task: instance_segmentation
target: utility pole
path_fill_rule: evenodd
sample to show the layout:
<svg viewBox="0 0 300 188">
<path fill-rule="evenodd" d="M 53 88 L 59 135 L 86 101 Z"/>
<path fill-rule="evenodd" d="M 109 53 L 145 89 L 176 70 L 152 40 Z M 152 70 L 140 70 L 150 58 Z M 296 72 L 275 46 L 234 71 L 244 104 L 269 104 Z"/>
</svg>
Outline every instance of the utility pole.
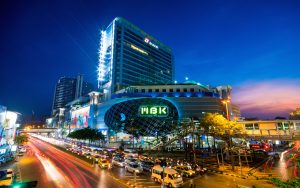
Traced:
<svg viewBox="0 0 300 188">
<path fill-rule="evenodd" d="M 188 124 L 185 124 L 186 131 L 185 129 L 186 134 L 184 135 L 186 135 L 185 144 L 185 158 L 187 161 L 188 144 L 187 140 L 188 142 L 187 138 L 188 130 Z"/>
<path fill-rule="evenodd" d="M 193 130 L 192 135 L 193 149 L 193 162 L 195 166 L 196 160 L 195 145 L 194 134 L 195 131 L 195 127 L 194 123 L 193 118 L 191 118 L 192 122 Z"/>
<path fill-rule="evenodd" d="M 242 165 L 240 153 L 240 149 L 238 149 L 239 162 L 240 166 L 240 174 L 242 177 Z"/>
<path fill-rule="evenodd" d="M 222 145 L 221 147 L 221 152 L 222 166 L 224 170 L 224 163 L 223 154 Z"/>
</svg>

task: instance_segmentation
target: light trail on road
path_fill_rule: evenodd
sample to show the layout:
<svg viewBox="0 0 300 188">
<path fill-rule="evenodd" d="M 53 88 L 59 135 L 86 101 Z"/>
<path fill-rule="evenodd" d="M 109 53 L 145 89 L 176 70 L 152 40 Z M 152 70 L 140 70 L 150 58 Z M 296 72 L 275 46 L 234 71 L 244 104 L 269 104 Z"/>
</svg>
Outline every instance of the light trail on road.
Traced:
<svg viewBox="0 0 300 188">
<path fill-rule="evenodd" d="M 28 145 L 32 150 L 37 159 L 40 161 L 43 166 L 45 171 L 47 172 L 47 176 L 50 181 L 52 180 L 58 188 L 59 187 L 64 188 L 64 187 L 68 188 L 73 186 L 70 186 L 70 182 L 67 180 L 66 179 L 62 172 L 56 168 L 54 164 L 49 160 L 44 157 L 43 154 L 41 157 L 40 153 L 42 153 L 31 143 L 28 144 Z"/>
<path fill-rule="evenodd" d="M 52 164 L 55 168 L 50 168 L 52 172 L 48 171 L 47 173 L 51 173 L 52 175 L 54 169 L 58 169 L 58 172 L 62 175 L 59 177 L 50 177 L 57 180 L 57 181 L 62 179 L 63 183 L 68 182 L 68 186 L 63 186 L 59 185 L 58 187 L 64 187 L 87 188 L 91 188 L 98 187 L 104 188 L 109 187 L 113 188 L 124 187 L 113 180 L 112 176 L 109 176 L 109 172 L 100 170 L 96 168 L 92 168 L 92 165 L 73 156 L 56 148 L 49 144 L 36 138 L 30 137 L 30 144 L 34 150 L 33 150 L 46 166 Z M 48 162 L 44 163 L 46 158 Z"/>
</svg>

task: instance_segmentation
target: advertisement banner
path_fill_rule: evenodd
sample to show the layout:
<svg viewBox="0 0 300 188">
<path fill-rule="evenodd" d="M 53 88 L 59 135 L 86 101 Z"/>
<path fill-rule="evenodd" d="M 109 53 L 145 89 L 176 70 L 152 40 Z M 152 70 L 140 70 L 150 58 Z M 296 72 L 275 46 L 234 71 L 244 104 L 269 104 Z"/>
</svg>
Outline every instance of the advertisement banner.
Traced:
<svg viewBox="0 0 300 188">
<path fill-rule="evenodd" d="M 88 107 L 84 107 L 73 111 L 71 113 L 71 128 L 81 128 L 88 127 L 88 121 L 90 109 L 89 105 Z"/>
</svg>

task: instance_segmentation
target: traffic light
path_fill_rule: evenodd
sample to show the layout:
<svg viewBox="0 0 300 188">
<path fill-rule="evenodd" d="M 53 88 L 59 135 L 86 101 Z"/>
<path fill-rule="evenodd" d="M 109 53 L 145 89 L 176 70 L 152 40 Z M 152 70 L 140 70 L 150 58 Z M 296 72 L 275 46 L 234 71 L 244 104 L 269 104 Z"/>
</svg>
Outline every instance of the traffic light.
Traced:
<svg viewBox="0 0 300 188">
<path fill-rule="evenodd" d="M 164 168 L 167 167 L 167 163 L 166 160 L 161 160 L 160 165 L 163 169 Z"/>
</svg>

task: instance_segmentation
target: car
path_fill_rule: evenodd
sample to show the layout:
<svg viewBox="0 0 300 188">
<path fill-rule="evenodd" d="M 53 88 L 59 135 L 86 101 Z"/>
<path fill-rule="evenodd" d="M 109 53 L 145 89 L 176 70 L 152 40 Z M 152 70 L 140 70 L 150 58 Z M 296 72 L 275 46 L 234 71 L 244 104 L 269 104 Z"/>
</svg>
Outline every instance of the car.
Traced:
<svg viewBox="0 0 300 188">
<path fill-rule="evenodd" d="M 99 155 L 96 155 L 92 156 L 92 159 L 96 161 L 99 161 L 100 160 L 100 156 Z"/>
<path fill-rule="evenodd" d="M 1 187 L 4 186 L 11 186 L 11 183 L 12 185 L 14 175 L 12 170 L 11 169 L 7 169 L 9 170 L 6 170 L 6 174 L 5 175 L 1 177 L 0 181 L 0 185 Z"/>
<path fill-rule="evenodd" d="M 112 165 L 115 165 L 120 167 L 124 167 L 125 165 L 125 160 L 123 158 L 115 157 L 112 159 Z"/>
<path fill-rule="evenodd" d="M 155 164 L 151 161 L 141 161 L 141 166 L 143 170 L 143 171 L 147 172 L 151 172 L 153 167 Z"/>
<path fill-rule="evenodd" d="M 132 157 L 133 158 L 138 158 L 138 153 L 136 151 L 132 150 L 126 150 L 123 152 L 126 158 Z"/>
<path fill-rule="evenodd" d="M 111 168 L 111 162 L 107 159 L 101 159 L 103 160 L 99 160 L 98 163 L 99 167 L 103 168 L 107 168 L 107 169 Z"/>
<path fill-rule="evenodd" d="M 190 168 L 186 166 L 174 166 L 173 168 L 177 171 L 183 175 L 181 176 L 190 177 L 191 177 L 195 175 L 196 173 L 195 171 Z"/>
<path fill-rule="evenodd" d="M 7 157 L 4 156 L 0 158 L 0 164 L 3 164 L 7 162 Z"/>
<path fill-rule="evenodd" d="M 199 165 L 195 165 L 194 170 L 196 173 L 197 174 L 203 175 L 204 174 L 207 172 L 207 168 L 203 168 Z"/>
<path fill-rule="evenodd" d="M 268 157 L 268 152 L 267 152 L 263 150 L 259 149 L 260 150 L 256 150 L 252 151 L 252 155 L 253 154 L 255 158 L 264 158 Z"/>
<path fill-rule="evenodd" d="M 125 160 L 125 164 L 138 163 L 139 161 L 137 159 L 133 158 L 128 158 L 126 159 Z"/>
<path fill-rule="evenodd" d="M 122 153 L 115 153 L 114 152 L 113 157 L 124 158 L 125 158 L 125 155 Z"/>
<path fill-rule="evenodd" d="M 26 148 L 25 147 L 21 147 L 19 150 L 20 153 L 25 153 L 26 152 Z"/>
<path fill-rule="evenodd" d="M 276 153 L 273 155 L 274 159 L 279 160 L 280 158 L 280 157 L 279 153 Z"/>
<path fill-rule="evenodd" d="M 129 172 L 138 174 L 143 172 L 143 170 L 141 166 L 137 163 L 130 163 L 125 165 L 125 170 Z"/>
<path fill-rule="evenodd" d="M 164 181 L 165 184 L 169 186 L 167 187 L 182 187 L 183 183 L 183 180 L 180 174 L 175 170 L 171 168 L 164 168 L 164 169 L 159 165 L 157 165 L 153 167 L 152 170 L 151 178 L 154 179 L 155 182 L 159 182 L 160 183 Z M 163 175 L 164 173 L 164 177 Z"/>
<path fill-rule="evenodd" d="M 0 171 L 0 179 L 6 176 L 6 175 L 10 175 L 9 174 L 13 176 L 14 174 L 12 169 L 8 169 Z"/>
<path fill-rule="evenodd" d="M 91 157 L 92 157 L 90 153 L 85 153 L 83 154 L 86 158 L 91 159 Z"/>
</svg>

